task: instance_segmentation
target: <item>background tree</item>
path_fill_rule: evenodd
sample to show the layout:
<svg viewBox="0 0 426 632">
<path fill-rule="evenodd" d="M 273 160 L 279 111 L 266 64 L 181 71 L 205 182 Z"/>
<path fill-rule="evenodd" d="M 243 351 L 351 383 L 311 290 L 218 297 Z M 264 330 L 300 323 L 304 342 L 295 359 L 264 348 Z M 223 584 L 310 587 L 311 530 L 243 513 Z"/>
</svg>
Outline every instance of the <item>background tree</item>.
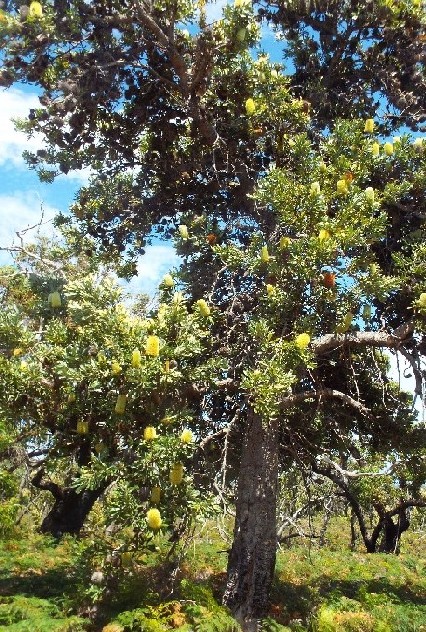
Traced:
<svg viewBox="0 0 426 632">
<path fill-rule="evenodd" d="M 50 245 L 50 259 L 47 264 L 43 257 L 48 244 L 42 243 L 25 250 L 37 258 L 29 274 L 12 267 L 1 269 L 2 308 L 0 330 L 3 353 L 0 359 L 2 388 L 0 407 L 2 420 L 15 429 L 13 441 L 24 447 L 33 485 L 52 494 L 54 501 L 40 528 L 57 537 L 65 533 L 78 533 L 94 503 L 112 481 L 119 481 L 120 513 L 113 518 L 116 525 L 133 526 L 140 546 L 144 543 L 143 533 L 149 533 L 146 516 L 150 506 L 161 512 L 161 521 L 171 529 L 184 531 L 194 515 L 197 496 L 190 478 L 183 474 L 192 454 L 196 426 L 186 392 L 191 390 L 194 381 L 209 384 L 221 364 L 203 356 L 209 345 L 207 336 L 210 320 L 197 305 L 190 312 L 182 297 L 165 284 L 160 316 L 153 319 L 132 314 L 122 301 L 122 291 L 107 274 L 80 276 L 85 260 L 61 265 L 61 258 L 67 259 L 66 248 Z M 57 266 L 56 276 L 49 275 L 53 257 Z"/>
</svg>

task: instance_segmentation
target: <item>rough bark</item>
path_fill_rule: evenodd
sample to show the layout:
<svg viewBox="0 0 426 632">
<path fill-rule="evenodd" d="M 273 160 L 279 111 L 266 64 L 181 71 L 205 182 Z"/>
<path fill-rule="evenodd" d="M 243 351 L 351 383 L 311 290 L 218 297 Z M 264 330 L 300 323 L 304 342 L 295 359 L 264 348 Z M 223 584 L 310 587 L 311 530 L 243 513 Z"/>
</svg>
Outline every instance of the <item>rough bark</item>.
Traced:
<svg viewBox="0 0 426 632">
<path fill-rule="evenodd" d="M 93 490 L 84 490 L 79 492 L 71 488 L 61 487 L 55 483 L 42 480 L 44 472 L 42 469 L 33 477 L 32 482 L 37 488 L 50 491 L 54 498 L 54 503 L 47 515 L 43 520 L 40 529 L 41 533 L 48 533 L 59 539 L 66 533 L 74 535 L 78 535 L 85 521 L 95 502 L 106 489 L 107 484 L 102 485 L 100 488 Z"/>
<path fill-rule="evenodd" d="M 270 590 L 274 574 L 277 542 L 276 512 L 277 506 L 278 452 L 278 423 L 275 419 L 267 424 L 250 409 L 248 418 L 242 453 L 236 504 L 236 514 L 233 543 L 229 556 L 227 574 L 227 585 L 223 600 L 241 625 L 244 632 L 255 632 L 258 628 L 258 621 L 267 611 Z"/>
</svg>

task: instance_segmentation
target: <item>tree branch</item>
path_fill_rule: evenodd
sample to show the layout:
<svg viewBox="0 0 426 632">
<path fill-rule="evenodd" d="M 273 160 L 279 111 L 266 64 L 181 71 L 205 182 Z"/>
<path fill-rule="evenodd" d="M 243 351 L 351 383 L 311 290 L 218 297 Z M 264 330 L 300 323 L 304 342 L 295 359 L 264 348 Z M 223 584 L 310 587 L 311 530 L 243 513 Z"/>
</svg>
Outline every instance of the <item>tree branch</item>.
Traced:
<svg viewBox="0 0 426 632">
<path fill-rule="evenodd" d="M 394 348 L 398 349 L 403 342 L 413 334 L 415 327 L 414 320 L 409 320 L 397 328 L 391 333 L 383 331 L 375 332 L 353 332 L 345 334 L 327 334 L 312 341 L 311 347 L 315 355 L 321 355 L 325 353 L 333 351 L 338 348 L 342 348 L 355 346 L 366 347 L 364 346 Z"/>
<path fill-rule="evenodd" d="M 315 391 L 308 391 L 287 396 L 281 400 L 281 406 L 283 409 L 288 408 L 298 403 L 308 399 L 317 399 L 317 400 L 334 398 L 339 399 L 350 406 L 355 409 L 363 415 L 372 419 L 372 412 L 360 402 L 349 395 L 335 389 L 327 388 Z"/>
</svg>

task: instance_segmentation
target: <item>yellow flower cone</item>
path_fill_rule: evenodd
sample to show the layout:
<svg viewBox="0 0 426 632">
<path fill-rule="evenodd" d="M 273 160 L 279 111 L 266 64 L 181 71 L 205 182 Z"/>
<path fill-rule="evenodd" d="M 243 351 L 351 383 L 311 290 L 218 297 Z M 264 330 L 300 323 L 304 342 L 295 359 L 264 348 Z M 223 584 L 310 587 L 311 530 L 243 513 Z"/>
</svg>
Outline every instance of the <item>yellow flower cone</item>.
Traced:
<svg viewBox="0 0 426 632">
<path fill-rule="evenodd" d="M 344 179 L 342 179 L 337 181 L 336 189 L 338 194 L 343 195 L 347 193 L 348 193 L 347 181 Z"/>
<path fill-rule="evenodd" d="M 152 335 L 147 338 L 145 353 L 150 356 L 155 357 L 159 356 L 159 340 L 158 336 L 154 335 Z"/>
<path fill-rule="evenodd" d="M 288 248 L 291 244 L 292 243 L 292 239 L 288 237 L 281 237 L 279 243 L 280 249 L 284 250 Z"/>
<path fill-rule="evenodd" d="M 124 394 L 119 394 L 117 397 L 115 408 L 115 412 L 118 414 L 124 414 L 125 410 L 126 410 L 127 396 Z"/>
<path fill-rule="evenodd" d="M 201 315 L 206 317 L 210 315 L 211 311 L 210 308 L 207 303 L 204 299 L 200 299 L 195 302 L 198 307 Z"/>
<path fill-rule="evenodd" d="M 77 429 L 77 434 L 79 434 L 83 435 L 88 434 L 89 430 L 89 422 L 85 421 L 78 421 L 77 424 L 76 431 Z"/>
<path fill-rule="evenodd" d="M 374 157 L 378 157 L 380 153 L 380 147 L 379 143 L 375 142 L 377 143 L 373 143 L 371 148 L 372 154 Z"/>
<path fill-rule="evenodd" d="M 180 237 L 185 240 L 189 238 L 188 227 L 185 225 L 179 225 L 178 229 Z"/>
<path fill-rule="evenodd" d="M 388 142 L 387 141 L 384 145 L 384 152 L 387 156 L 391 156 L 394 152 L 394 148 L 392 143 Z"/>
<path fill-rule="evenodd" d="M 41 3 L 37 1 L 32 1 L 29 6 L 29 16 L 33 18 L 41 18 L 43 13 L 43 9 Z"/>
<path fill-rule="evenodd" d="M 365 194 L 366 198 L 369 203 L 374 203 L 375 195 L 374 189 L 371 187 L 367 187 L 365 190 Z"/>
<path fill-rule="evenodd" d="M 141 365 L 141 354 L 139 350 L 140 349 L 134 349 L 132 353 L 132 357 L 131 361 L 132 367 L 137 368 L 139 368 Z"/>
<path fill-rule="evenodd" d="M 261 252 L 261 259 L 262 263 L 268 263 L 270 258 L 270 257 L 267 246 L 266 245 L 262 247 Z"/>
<path fill-rule="evenodd" d="M 318 239 L 319 237 L 320 242 L 326 241 L 326 240 L 330 239 L 330 232 L 325 229 L 321 229 L 319 232 Z"/>
<path fill-rule="evenodd" d="M 316 196 L 320 194 L 321 190 L 320 183 L 318 182 L 313 182 L 310 187 L 310 193 L 312 196 Z"/>
<path fill-rule="evenodd" d="M 256 109 L 256 105 L 253 99 L 252 98 L 248 98 L 246 101 L 245 106 L 246 112 L 248 116 L 252 116 L 255 113 Z"/>
<path fill-rule="evenodd" d="M 301 333 L 296 337 L 295 342 L 296 346 L 300 349 L 303 350 L 307 348 L 310 342 L 310 338 L 309 334 L 305 333 Z"/>
<path fill-rule="evenodd" d="M 118 375 L 121 373 L 122 369 L 121 365 L 116 361 L 112 361 L 111 364 L 111 373 L 114 375 Z"/>
<path fill-rule="evenodd" d="M 154 508 L 152 508 L 147 511 L 146 518 L 147 523 L 150 528 L 154 530 L 158 530 L 161 526 L 162 522 L 161 515 L 158 509 Z"/>
<path fill-rule="evenodd" d="M 155 504 L 159 504 L 161 499 L 161 488 L 157 486 L 156 486 L 152 488 L 151 492 L 150 501 Z"/>
<path fill-rule="evenodd" d="M 180 439 L 182 443 L 189 444 L 193 441 L 193 435 L 192 431 L 188 429 L 184 429 L 180 436 Z"/>
<path fill-rule="evenodd" d="M 178 485 L 182 483 L 183 479 L 183 473 L 184 469 L 182 463 L 175 463 L 172 467 L 170 471 L 169 476 L 170 483 L 174 485 Z"/>
<path fill-rule="evenodd" d="M 144 429 L 144 440 L 147 441 L 151 441 L 157 438 L 157 433 L 155 428 L 150 426 L 149 426 Z"/>
<path fill-rule="evenodd" d="M 167 288 L 171 288 L 174 286 L 174 282 L 173 278 L 170 274 L 166 274 L 163 278 L 162 283 L 163 286 Z"/>
<path fill-rule="evenodd" d="M 364 132 L 367 133 L 373 133 L 374 131 L 375 124 L 373 119 L 367 119 L 365 122 Z"/>
<path fill-rule="evenodd" d="M 48 302 L 51 307 L 55 309 L 61 307 L 62 303 L 61 297 L 59 292 L 57 291 L 50 293 L 48 296 Z"/>
</svg>

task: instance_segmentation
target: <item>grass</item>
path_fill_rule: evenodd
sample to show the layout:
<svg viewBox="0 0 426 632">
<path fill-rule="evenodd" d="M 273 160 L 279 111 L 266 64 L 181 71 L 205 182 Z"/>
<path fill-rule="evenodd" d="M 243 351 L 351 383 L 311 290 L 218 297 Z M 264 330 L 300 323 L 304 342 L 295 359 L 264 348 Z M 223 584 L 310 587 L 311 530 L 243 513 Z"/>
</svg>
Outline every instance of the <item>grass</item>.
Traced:
<svg viewBox="0 0 426 632">
<path fill-rule="evenodd" d="M 94 569 L 90 552 L 93 544 L 83 540 L 66 539 L 59 544 L 39 535 L 27 534 L 21 539 L 0 543 L 0 630 L 38 632 L 77 632 L 84 631 L 127 632 L 133 631 L 160 632 L 171 630 L 182 632 L 237 632 L 238 627 L 220 603 L 225 577 L 227 546 L 213 529 L 191 547 L 177 575 L 173 594 L 168 594 L 170 567 L 159 565 L 153 556 L 133 565 L 130 569 L 116 569 L 111 575 L 107 590 L 103 592 L 91 583 L 91 574 Z M 336 523 L 329 546 L 321 549 L 302 543 L 279 552 L 269 615 L 261 629 L 268 632 L 426 632 L 426 545 L 424 537 L 412 534 L 404 541 L 401 556 L 348 551 L 340 525 Z"/>
</svg>

